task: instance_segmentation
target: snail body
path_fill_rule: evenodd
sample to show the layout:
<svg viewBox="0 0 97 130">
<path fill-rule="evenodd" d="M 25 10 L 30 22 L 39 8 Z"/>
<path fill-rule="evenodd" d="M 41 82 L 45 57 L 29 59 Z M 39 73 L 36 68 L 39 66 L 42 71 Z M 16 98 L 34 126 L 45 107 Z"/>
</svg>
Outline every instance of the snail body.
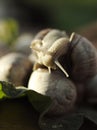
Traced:
<svg viewBox="0 0 97 130">
<path fill-rule="evenodd" d="M 51 69 L 56 69 L 56 66 L 60 68 L 65 74 L 68 78 L 68 75 L 64 68 L 61 65 L 58 61 L 58 58 L 65 53 L 64 48 L 68 48 L 68 39 L 66 34 L 63 30 L 63 32 L 58 30 L 52 29 L 54 30 L 49 31 L 44 37 L 41 41 L 41 39 L 34 39 L 36 40 L 32 41 L 31 46 L 32 50 L 34 50 L 34 51 L 37 56 L 37 63 L 45 66 L 49 69 L 49 72 L 51 72 Z M 36 69 L 36 66 L 34 66 L 34 69 Z"/>
<path fill-rule="evenodd" d="M 59 115 L 66 114 L 68 112 L 73 110 L 74 109 L 74 105 L 76 101 L 76 88 L 74 84 L 68 79 L 65 77 L 63 73 L 58 70 L 55 70 L 50 73 L 49 72 L 47 68 L 40 68 L 36 70 L 32 73 L 32 74 L 29 81 L 28 86 L 28 88 L 37 92 L 43 95 L 50 96 L 53 102 L 53 103 L 49 111 L 50 114 L 53 115 Z"/>
</svg>

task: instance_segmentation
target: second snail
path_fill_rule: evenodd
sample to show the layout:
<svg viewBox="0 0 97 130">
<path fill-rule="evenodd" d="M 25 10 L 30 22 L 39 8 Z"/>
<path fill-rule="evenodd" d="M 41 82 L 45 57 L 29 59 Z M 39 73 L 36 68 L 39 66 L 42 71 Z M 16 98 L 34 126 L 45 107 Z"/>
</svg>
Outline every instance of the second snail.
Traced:
<svg viewBox="0 0 97 130">
<path fill-rule="evenodd" d="M 39 93 L 48 96 L 50 96 L 53 101 L 53 103 L 48 113 L 52 115 L 62 115 L 74 110 L 76 106 L 76 103 L 82 101 L 86 97 L 86 101 L 92 104 L 93 103 L 97 103 L 97 93 L 96 89 L 97 85 L 93 85 L 97 83 L 96 78 L 97 80 L 97 52 L 96 48 L 92 45 L 92 43 L 85 38 L 75 33 L 73 33 L 69 36 L 65 31 L 63 31 L 56 29 L 44 29 L 37 34 L 31 44 L 32 54 L 35 60 L 34 59 L 34 64 L 33 71 L 30 78 L 28 85 L 28 88 L 34 90 Z"/>
</svg>

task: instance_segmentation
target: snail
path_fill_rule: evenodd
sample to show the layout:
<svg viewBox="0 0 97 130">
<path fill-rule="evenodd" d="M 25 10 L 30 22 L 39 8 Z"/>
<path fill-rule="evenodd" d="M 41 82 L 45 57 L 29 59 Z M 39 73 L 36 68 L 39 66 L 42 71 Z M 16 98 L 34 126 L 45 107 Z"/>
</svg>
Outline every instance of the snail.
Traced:
<svg viewBox="0 0 97 130">
<path fill-rule="evenodd" d="M 34 51 L 36 56 L 37 56 L 36 63 L 34 66 L 34 69 L 37 69 L 38 64 L 40 64 L 46 66 L 49 70 L 50 73 L 51 69 L 55 69 L 58 67 L 64 72 L 67 77 L 70 75 L 71 78 L 76 81 L 81 82 L 93 76 L 97 73 L 97 51 L 95 47 L 85 38 L 75 33 L 72 33 L 70 37 L 68 36 L 67 36 L 66 32 L 54 29 L 52 29 L 46 34 L 45 34 L 44 38 L 40 39 L 36 39 L 32 41 L 31 46 L 32 50 Z M 59 62 L 58 60 L 59 58 Z"/>
<path fill-rule="evenodd" d="M 68 75 L 64 68 L 61 65 L 58 61 L 58 58 L 65 53 L 64 50 L 64 48 L 68 48 L 68 44 L 67 46 L 68 41 L 69 41 L 65 32 L 60 32 L 62 31 L 56 30 L 55 29 L 50 31 L 49 31 L 41 41 L 41 39 L 33 40 L 31 44 L 31 48 L 34 50 L 37 57 L 37 62 L 34 67 L 34 69 L 37 69 L 37 65 L 40 64 L 45 66 L 48 67 L 49 72 L 51 72 L 51 69 L 56 69 L 56 66 L 60 68 L 65 74 L 68 78 Z"/>
<path fill-rule="evenodd" d="M 24 55 L 20 53 L 16 53 L 12 52 L 10 53 L 5 55 L 0 58 L 0 79 L 1 81 L 5 81 L 12 82 L 14 85 L 15 83 L 15 86 L 23 85 L 26 86 L 30 75 L 32 70 L 32 64 L 28 58 Z"/>
<path fill-rule="evenodd" d="M 64 31 L 59 30 L 55 29 L 48 29 L 38 33 L 33 41 L 32 40 L 31 47 L 34 53 L 32 54 L 36 56 L 36 59 L 34 63 L 33 72 L 31 75 L 28 85 L 29 88 L 34 90 L 42 94 L 50 96 L 53 100 L 55 100 L 53 107 L 54 108 L 52 113 L 55 111 L 56 114 L 60 114 L 61 109 L 62 109 L 62 113 L 66 113 L 66 111 L 72 110 L 72 109 L 79 98 L 79 100 L 81 100 L 85 97 L 85 93 L 88 97 L 89 91 L 87 87 L 85 87 L 85 83 L 86 85 L 88 81 L 89 80 L 97 74 L 97 52 L 96 48 L 92 45 L 90 41 L 78 34 L 74 33 L 73 32 L 70 36 Z M 72 99 L 69 105 L 73 107 L 70 107 L 70 109 L 68 109 L 68 104 L 65 103 L 64 96 L 67 97 L 66 96 L 70 93 L 64 93 L 68 91 L 67 90 L 70 92 L 72 91 Z M 61 101 L 63 101 L 65 105 L 64 106 L 63 104 L 59 112 L 60 105 L 59 105 Z M 58 101 L 57 108 L 55 102 L 57 101 L 58 98 L 59 103 Z M 62 91 L 64 95 L 63 97 L 62 95 Z M 61 99 L 60 100 L 60 96 L 62 96 Z M 72 86 L 71 84 L 70 82 L 72 82 Z M 85 92 L 87 91 L 88 93 L 88 94 Z M 54 97 L 52 96 L 57 95 Z M 75 87 L 70 87 L 73 86 Z M 55 90 L 57 91 L 52 91 Z"/>
<path fill-rule="evenodd" d="M 47 114 L 52 115 L 56 115 L 56 116 L 64 114 L 68 114 L 67 113 L 74 110 L 75 109 L 75 105 L 77 93 L 76 92 L 76 88 L 73 82 L 66 78 L 63 73 L 58 70 L 52 70 L 51 74 L 47 68 L 41 68 L 41 65 L 40 68 L 39 68 L 32 73 L 29 80 L 28 87 L 28 88 L 37 92 L 43 95 L 50 96 L 53 102 Z"/>
<path fill-rule="evenodd" d="M 61 32 L 61 31 L 54 29 L 53 31 L 50 29 L 46 29 L 48 30 L 44 30 L 38 34 L 32 42 L 31 44 L 32 52 L 34 51 L 33 56 L 35 53 L 36 57 L 36 60 L 34 66 L 33 71 L 30 77 L 28 84 L 28 88 L 33 90 L 44 95 L 52 97 L 53 103 L 48 113 L 51 115 L 61 115 L 73 110 L 75 106 L 76 98 L 77 94 L 76 92 L 76 88 L 72 81 L 66 78 L 68 75 L 64 68 L 61 65 L 58 61 L 59 56 L 65 52 L 60 51 L 66 46 L 67 46 L 68 39 L 67 39 L 63 37 L 67 36 L 65 32 Z M 65 75 L 60 71 L 61 69 L 65 74 Z M 67 44 L 63 44 L 64 41 Z M 40 80 L 41 84 L 39 82 Z M 51 37 L 53 38 L 50 38 Z"/>
</svg>

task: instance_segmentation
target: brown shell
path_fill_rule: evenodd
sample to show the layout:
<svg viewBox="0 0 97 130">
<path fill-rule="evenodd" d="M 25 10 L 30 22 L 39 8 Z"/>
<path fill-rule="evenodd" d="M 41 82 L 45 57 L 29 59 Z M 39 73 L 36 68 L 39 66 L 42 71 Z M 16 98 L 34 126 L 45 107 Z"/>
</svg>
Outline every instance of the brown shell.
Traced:
<svg viewBox="0 0 97 130">
<path fill-rule="evenodd" d="M 97 104 L 97 74 L 91 78 L 85 83 L 86 89 L 86 101 L 92 104 Z"/>
<path fill-rule="evenodd" d="M 31 75 L 28 85 L 28 88 L 33 90 L 43 95 L 50 96 L 53 101 L 52 105 L 49 111 L 49 114 L 52 115 L 58 115 L 65 114 L 70 111 L 71 111 L 75 108 L 76 96 L 77 96 L 76 89 L 75 85 L 72 82 L 72 81 L 66 78 L 63 73 L 58 70 L 55 70 L 50 73 L 49 73 L 48 69 L 45 69 L 42 68 L 35 70 Z"/>
<path fill-rule="evenodd" d="M 92 45 L 92 43 L 85 38 L 77 34 L 75 34 L 71 42 L 70 41 L 70 46 L 68 51 L 70 60 L 69 62 L 71 65 L 70 72 L 71 78 L 79 82 L 80 81 L 84 81 L 89 78 L 93 76 L 97 73 L 97 52 L 96 48 Z"/>
</svg>

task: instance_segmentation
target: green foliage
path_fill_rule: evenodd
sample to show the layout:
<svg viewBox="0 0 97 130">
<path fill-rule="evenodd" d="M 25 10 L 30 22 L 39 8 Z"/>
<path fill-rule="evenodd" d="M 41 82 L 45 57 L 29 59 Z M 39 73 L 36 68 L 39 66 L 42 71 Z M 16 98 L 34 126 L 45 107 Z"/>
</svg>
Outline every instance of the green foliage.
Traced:
<svg viewBox="0 0 97 130">
<path fill-rule="evenodd" d="M 29 100 L 33 106 L 37 111 L 41 113 L 48 109 L 50 105 L 52 102 L 50 98 L 51 97 L 45 96 L 44 96 L 34 91 L 30 90 L 28 90 L 27 93 Z"/>
<path fill-rule="evenodd" d="M 2 84 L 0 82 L 0 100 L 1 100 L 6 97 L 6 95 L 3 91 L 2 88 Z"/>
<path fill-rule="evenodd" d="M 94 107 L 90 105 L 85 104 L 78 107 L 77 108 L 75 111 L 76 112 L 69 113 L 69 114 L 56 117 L 47 116 L 46 113 L 49 109 L 52 103 L 52 102 L 51 98 L 40 94 L 32 90 L 29 90 L 29 89 L 22 86 L 15 87 L 13 84 L 3 81 L 0 81 L 0 100 L 5 99 L 14 99 L 19 98 L 19 99 L 25 96 L 28 97 L 28 102 L 31 103 L 34 108 L 39 112 L 40 112 L 39 123 L 40 128 L 43 130 L 54 130 L 52 129 L 61 130 L 79 130 L 81 126 L 85 123 L 85 119 L 90 120 L 88 121 L 93 122 L 97 127 L 97 107 Z M 6 100 L 5 101 L 6 103 Z"/>
<path fill-rule="evenodd" d="M 85 1 L 81 0 L 45 0 L 47 1 L 43 0 L 25 0 L 26 5 L 27 4 L 29 3 L 33 5 L 35 6 L 33 7 L 39 8 L 43 8 L 45 9 L 45 13 L 47 12 L 48 17 L 50 21 L 50 26 L 55 28 L 59 28 L 64 30 L 65 28 L 67 31 L 71 31 L 81 26 L 83 26 L 92 22 L 96 21 L 97 19 L 97 14 L 94 12 L 97 12 L 97 0 L 83 0 Z"/>
</svg>

